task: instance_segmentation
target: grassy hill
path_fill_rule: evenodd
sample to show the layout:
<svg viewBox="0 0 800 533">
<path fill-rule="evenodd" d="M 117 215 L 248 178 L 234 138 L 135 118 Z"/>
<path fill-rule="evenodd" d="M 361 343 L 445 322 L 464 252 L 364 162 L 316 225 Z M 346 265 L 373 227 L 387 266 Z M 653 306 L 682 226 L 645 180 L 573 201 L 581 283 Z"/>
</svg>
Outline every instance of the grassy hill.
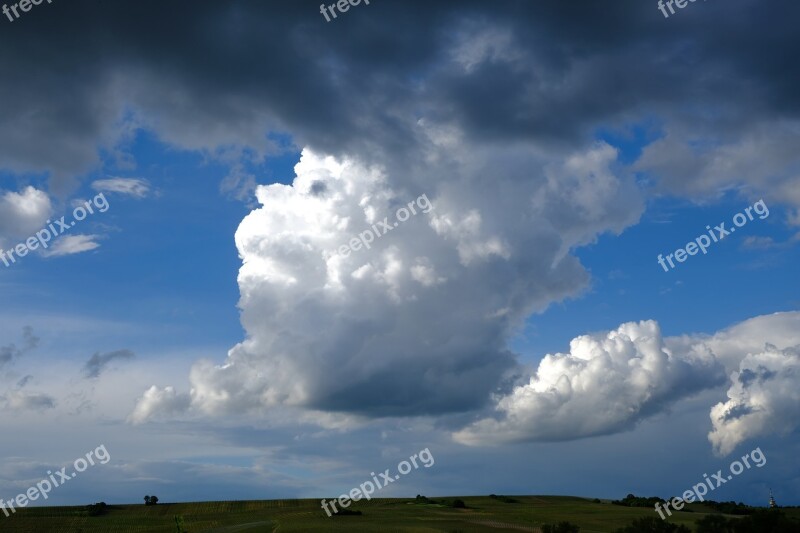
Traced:
<svg viewBox="0 0 800 533">
<path fill-rule="evenodd" d="M 107 514 L 90 517 L 82 507 L 52 507 L 24 509 L 7 519 L 0 513 L 0 532 L 21 533 L 177 533 L 176 517 L 180 518 L 186 533 L 322 532 L 455 533 L 518 531 L 539 532 L 538 526 L 567 519 L 581 527 L 581 533 L 609 533 L 639 517 L 656 515 L 652 509 L 622 507 L 605 502 L 597 503 L 583 498 L 544 496 L 515 496 L 506 500 L 488 497 L 461 497 L 468 509 L 455 509 L 441 503 L 423 503 L 410 499 L 377 499 L 355 503 L 348 509 L 362 511 L 362 516 L 336 516 L 329 519 L 321 509 L 319 500 L 295 500 L 210 502 L 167 504 L 146 507 L 142 505 L 110 505 Z M 709 510 L 692 503 L 692 513 L 676 513 L 670 521 L 690 527 Z M 800 518 L 800 509 L 788 509 L 788 515 Z M 448 503 L 452 498 L 435 498 Z"/>
</svg>

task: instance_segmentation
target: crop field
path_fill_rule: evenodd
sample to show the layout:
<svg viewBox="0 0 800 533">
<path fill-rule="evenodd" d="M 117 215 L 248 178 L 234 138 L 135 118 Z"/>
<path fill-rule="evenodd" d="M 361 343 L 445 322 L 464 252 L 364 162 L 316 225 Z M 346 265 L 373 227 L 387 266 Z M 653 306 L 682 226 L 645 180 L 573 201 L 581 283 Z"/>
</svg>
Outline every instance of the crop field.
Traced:
<svg viewBox="0 0 800 533">
<path fill-rule="evenodd" d="M 540 532 L 539 525 L 568 520 L 580 526 L 582 533 L 608 533 L 640 517 L 654 515 L 653 509 L 620 507 L 606 502 L 597 503 L 583 498 L 543 496 L 515 496 L 505 500 L 485 497 L 460 497 L 467 504 L 467 509 L 456 509 L 444 504 L 452 499 L 442 499 L 436 504 L 420 503 L 412 499 L 376 499 L 354 503 L 349 510 L 362 511 L 361 515 L 327 517 L 321 509 L 319 500 L 287 500 L 182 503 L 152 506 L 136 505 L 111 505 L 105 515 L 89 517 L 83 507 L 48 507 L 24 509 L 8 518 L 0 516 L 0 532 L 17 533 L 161 533 L 196 533 L 315 532 L 464 533 L 494 531 L 519 531 Z M 692 512 L 676 513 L 670 521 L 690 527 L 708 511 L 702 505 L 691 504 Z M 798 509 L 789 509 L 786 514 L 800 518 Z"/>
</svg>

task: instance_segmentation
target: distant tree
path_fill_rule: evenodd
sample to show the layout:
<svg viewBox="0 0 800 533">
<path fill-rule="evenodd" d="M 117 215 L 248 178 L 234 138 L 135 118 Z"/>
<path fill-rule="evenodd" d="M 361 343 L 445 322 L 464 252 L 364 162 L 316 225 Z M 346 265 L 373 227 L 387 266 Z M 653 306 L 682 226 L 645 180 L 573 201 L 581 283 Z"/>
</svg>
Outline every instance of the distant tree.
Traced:
<svg viewBox="0 0 800 533">
<path fill-rule="evenodd" d="M 151 506 L 151 496 L 147 495 L 145 495 L 144 498 L 145 505 L 149 506 L 150 504 Z"/>
<path fill-rule="evenodd" d="M 105 514 L 107 511 L 107 506 L 105 502 L 98 502 L 100 503 L 91 504 L 86 507 L 87 515 L 90 516 L 99 516 Z"/>
<path fill-rule="evenodd" d="M 495 499 L 505 503 L 519 503 L 519 501 L 515 499 L 508 496 L 498 495 L 492 494 L 488 497 Z"/>
<path fill-rule="evenodd" d="M 691 533 L 690 529 L 683 525 L 679 526 L 665 521 L 656 517 L 649 517 L 636 520 L 627 527 L 618 529 L 616 533 Z"/>
<path fill-rule="evenodd" d="M 664 499 L 657 497 L 638 497 L 632 494 L 629 494 L 621 500 L 613 500 L 611 504 L 632 507 L 654 507 L 658 503 L 665 503 Z"/>
<path fill-rule="evenodd" d="M 704 505 L 711 508 L 720 513 L 728 515 L 747 515 L 752 514 L 755 510 L 755 508 L 748 506 L 741 502 L 737 503 L 733 501 L 725 502 L 719 502 L 711 500 L 705 500 Z"/>
<path fill-rule="evenodd" d="M 727 518 L 721 515 L 709 515 L 696 522 L 697 533 L 797 533 L 800 529 L 800 523 L 792 520 L 779 510 L 775 509 L 750 509 L 750 515 L 743 518 Z"/>
<path fill-rule="evenodd" d="M 159 501 L 158 497 L 154 495 L 150 496 L 151 495 L 147 495 L 144 497 L 145 505 L 147 506 L 156 505 Z"/>
<path fill-rule="evenodd" d="M 542 533 L 580 533 L 580 528 L 576 525 L 566 521 L 562 521 L 557 524 L 553 525 L 549 524 L 542 526 Z"/>
<path fill-rule="evenodd" d="M 455 508 L 466 508 L 466 505 L 464 501 L 460 499 L 454 499 L 452 503 L 452 507 Z"/>
</svg>

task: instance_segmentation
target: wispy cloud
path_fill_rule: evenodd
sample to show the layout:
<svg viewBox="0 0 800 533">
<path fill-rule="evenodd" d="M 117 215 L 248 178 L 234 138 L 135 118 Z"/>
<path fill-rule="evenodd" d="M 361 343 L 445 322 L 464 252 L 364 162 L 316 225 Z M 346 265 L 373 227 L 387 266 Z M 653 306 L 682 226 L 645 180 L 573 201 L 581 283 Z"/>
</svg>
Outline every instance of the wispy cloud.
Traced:
<svg viewBox="0 0 800 533">
<path fill-rule="evenodd" d="M 46 257 L 56 257 L 76 254 L 93 250 L 101 246 L 95 241 L 101 237 L 98 235 L 86 235 L 80 234 L 78 235 L 64 236 L 57 241 L 48 251 L 43 253 Z"/>
<path fill-rule="evenodd" d="M 20 349 L 13 343 L 6 346 L 0 347 L 0 366 L 10 362 L 14 359 L 18 358 L 37 347 L 40 339 L 34 335 L 32 327 L 26 325 L 23 329 L 24 344 Z"/>
<path fill-rule="evenodd" d="M 39 393 L 28 393 L 18 390 L 14 390 L 5 395 L 0 396 L 0 402 L 5 403 L 7 408 L 14 410 L 38 410 L 51 409 L 55 407 L 56 403 L 54 398 L 48 395 Z"/>
<path fill-rule="evenodd" d="M 97 180 L 92 183 L 92 188 L 97 191 L 123 194 L 139 198 L 143 198 L 147 196 L 150 190 L 150 185 L 146 180 L 133 178 L 128 178 L 112 177 L 107 179 Z"/>
<path fill-rule="evenodd" d="M 761 250 L 784 249 L 789 248 L 800 241 L 800 232 L 783 242 L 774 240 L 772 237 L 756 236 L 748 236 L 740 247 L 744 250 Z"/>
<path fill-rule="evenodd" d="M 136 356 L 132 351 L 125 349 L 102 354 L 96 352 L 87 362 L 84 367 L 84 371 L 87 378 L 97 378 L 111 361 L 118 359 L 126 360 L 128 359 L 132 359 Z"/>
</svg>

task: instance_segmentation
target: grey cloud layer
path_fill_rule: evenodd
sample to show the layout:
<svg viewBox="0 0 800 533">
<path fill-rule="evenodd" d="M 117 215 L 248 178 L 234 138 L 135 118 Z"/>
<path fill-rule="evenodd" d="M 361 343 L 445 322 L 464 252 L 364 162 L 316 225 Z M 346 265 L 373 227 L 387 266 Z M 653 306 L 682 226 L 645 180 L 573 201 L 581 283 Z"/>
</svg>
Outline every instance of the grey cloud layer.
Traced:
<svg viewBox="0 0 800 533">
<path fill-rule="evenodd" d="M 112 145 L 129 130 L 119 122 L 123 114 L 136 125 L 151 128 L 167 142 L 193 149 L 245 144 L 265 154 L 276 148 L 264 136 L 268 129 L 290 132 L 302 144 L 327 152 L 365 155 L 376 148 L 383 157 L 401 157 L 414 147 L 414 118 L 424 117 L 456 125 L 470 137 L 488 142 L 526 139 L 557 144 L 579 140 L 599 124 L 668 116 L 678 129 L 704 121 L 704 135 L 733 146 L 745 141 L 757 124 L 797 120 L 800 83 L 787 62 L 799 49 L 791 23 L 800 13 L 799 5 L 783 1 L 768 9 L 754 0 L 735 0 L 720 4 L 707 3 L 676 24 L 667 24 L 653 6 L 631 1 L 610 4 L 500 1 L 489 7 L 480 1 L 437 2 L 421 7 L 401 2 L 377 4 L 334 25 L 323 22 L 313 1 L 220 4 L 208 1 L 101 3 L 80 0 L 38 12 L 20 24 L 7 25 L 0 38 L 3 49 L 25 51 L 0 58 L 0 66 L 11 82 L 0 87 L 0 100 L 16 104 L 3 107 L 0 165 L 14 169 L 50 169 L 58 175 L 78 174 L 95 164 L 97 148 Z M 711 111 L 698 116 L 698 106 Z M 44 138 L 49 149 L 39 149 Z"/>
</svg>

